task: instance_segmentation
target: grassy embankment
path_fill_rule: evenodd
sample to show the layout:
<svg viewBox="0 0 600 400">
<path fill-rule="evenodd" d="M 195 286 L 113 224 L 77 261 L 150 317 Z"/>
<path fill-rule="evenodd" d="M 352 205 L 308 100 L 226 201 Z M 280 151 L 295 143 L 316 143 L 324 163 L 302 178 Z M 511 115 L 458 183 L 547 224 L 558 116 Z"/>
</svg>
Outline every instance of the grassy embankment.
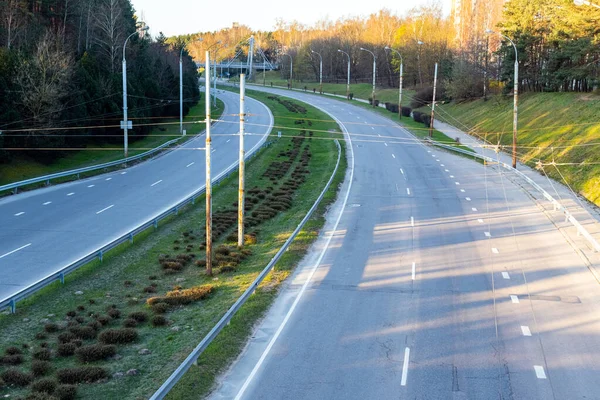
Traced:
<svg viewBox="0 0 600 400">
<path fill-rule="evenodd" d="M 237 183 L 237 175 L 232 176 L 215 188 L 213 200 L 216 274 L 211 277 L 205 275 L 203 262 L 204 202 L 200 201 L 159 227 L 158 231 L 116 251 L 101 264 L 91 264 L 69 276 L 63 287 L 58 283 L 19 305 L 17 315 L 0 315 L 0 395 L 22 396 L 36 389 L 52 392 L 76 390 L 78 398 L 134 399 L 147 398 L 171 373 L 256 277 L 304 216 L 331 175 L 337 159 L 337 149 L 332 138 L 341 138 L 337 125 L 320 112 L 304 104 L 253 92 L 253 95 L 271 108 L 283 137 L 271 136 L 269 145 L 247 164 L 247 228 L 246 245 L 241 251 L 235 246 Z M 174 390 L 170 398 L 199 398 L 209 392 L 217 375 L 239 354 L 254 324 L 264 313 L 275 297 L 281 282 L 289 275 L 316 237 L 323 224 L 326 206 L 334 201 L 339 184 L 343 181 L 346 164 L 343 157 L 336 177 L 321 206 L 269 276 L 247 303 Z M 184 290 L 195 288 L 190 298 Z M 78 382 L 76 389 L 63 385 Z M 153 296 L 163 299 L 149 301 Z"/>
<path fill-rule="evenodd" d="M 600 137 L 600 96 L 593 94 L 561 93 L 522 94 L 519 99 L 518 149 L 519 159 L 534 168 L 539 160 L 543 163 L 550 163 L 554 160 L 557 165 L 544 165 L 544 171 L 551 177 L 564 184 L 566 180 L 571 187 L 595 204 L 600 205 L 600 159 L 598 155 L 598 144 Z M 497 96 L 485 101 L 481 100 L 459 103 L 452 103 L 439 106 L 439 118 L 463 130 L 470 130 L 471 134 L 479 136 L 494 144 L 499 143 L 506 146 L 505 150 L 510 153 L 512 141 L 512 123 L 513 101 L 512 96 Z"/>
<path fill-rule="evenodd" d="M 33 156 L 23 154 L 15 155 L 9 164 L 0 164 L 0 186 L 19 181 L 49 174 L 115 161 L 123 158 L 122 138 L 120 144 L 97 144 L 92 142 L 83 149 L 75 149 L 51 164 L 39 163 Z M 159 126 L 153 129 L 148 136 L 140 140 L 130 143 L 129 156 L 133 156 L 157 147 L 164 143 L 180 136 L 179 129 L 179 117 L 175 120 L 167 120 L 161 121 Z M 205 118 L 205 108 L 204 97 L 202 97 L 198 104 L 191 108 L 188 115 L 184 117 L 184 127 L 187 131 L 188 139 L 204 130 L 204 123 L 191 123 Z M 219 100 L 211 114 L 215 119 L 219 117 L 223 110 L 223 103 Z M 135 133 L 135 119 L 133 123 Z M 58 180 L 54 183 L 62 181 Z"/>
</svg>

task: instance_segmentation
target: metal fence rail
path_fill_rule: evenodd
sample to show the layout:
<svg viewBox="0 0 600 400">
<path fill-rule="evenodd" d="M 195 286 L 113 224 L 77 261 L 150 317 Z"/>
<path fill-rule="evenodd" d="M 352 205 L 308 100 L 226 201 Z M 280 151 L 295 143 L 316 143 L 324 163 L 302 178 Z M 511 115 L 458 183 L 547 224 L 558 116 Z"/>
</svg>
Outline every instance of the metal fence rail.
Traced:
<svg viewBox="0 0 600 400">
<path fill-rule="evenodd" d="M 513 168 L 509 165 L 498 160 L 453 146 L 442 144 L 432 140 L 428 140 L 433 145 L 481 159 L 490 162 L 497 163 L 504 168 L 513 172 L 517 175 L 522 178 L 532 186 L 546 198 L 550 202 L 551 202 L 555 210 L 561 211 L 565 217 L 565 221 L 569 222 L 576 227 L 578 234 L 583 236 L 590 244 L 592 249 L 596 252 L 600 252 L 600 245 L 596 240 L 566 208 L 560 202 L 555 199 L 543 188 L 530 178 L 520 171 Z"/>
<path fill-rule="evenodd" d="M 188 370 L 219 333 L 254 292 L 263 280 L 273 268 L 282 255 L 293 241 L 317 208 L 331 184 L 334 178 L 339 166 L 341 158 L 341 146 L 338 140 L 335 140 L 338 150 L 337 163 L 331 176 L 325 187 L 309 211 L 283 245 L 259 275 L 250 285 L 219 321 L 173 373 L 153 395 L 149 400 L 156 400 L 163 399 Z"/>
<path fill-rule="evenodd" d="M 83 173 L 104 169 L 135 161 L 154 154 L 170 146 L 180 140 L 181 136 L 163 144 L 155 148 L 140 154 L 122 159 L 111 162 L 71 170 L 47 175 L 29 179 L 1 186 L 0 187 L 0 192 L 12 189 L 15 195 L 17 192 L 18 188 L 37 183 L 44 182 L 49 186 L 50 180 L 77 175 L 78 176 Z"/>
<path fill-rule="evenodd" d="M 206 187 L 202 187 L 183 200 L 162 213 L 148 220 L 139 226 L 119 237 L 102 246 L 88 255 L 53 273 L 25 288 L 15 294 L 4 299 L 0 300 L 0 310 L 9 307 L 13 314 L 16 310 L 16 303 L 21 300 L 26 298 L 53 282 L 60 280 L 63 284 L 65 275 L 94 260 L 99 259 L 101 262 L 104 254 L 119 245 L 128 241 L 133 242 L 133 237 L 151 227 L 157 227 L 160 221 L 172 215 L 177 215 L 180 209 L 189 204 L 194 204 L 196 199 L 204 193 Z M 217 184 L 237 170 L 237 160 L 212 180 L 213 184 Z M 268 134 L 265 134 L 261 140 L 247 154 L 245 159 L 250 159 L 261 148 L 265 145 Z"/>
</svg>

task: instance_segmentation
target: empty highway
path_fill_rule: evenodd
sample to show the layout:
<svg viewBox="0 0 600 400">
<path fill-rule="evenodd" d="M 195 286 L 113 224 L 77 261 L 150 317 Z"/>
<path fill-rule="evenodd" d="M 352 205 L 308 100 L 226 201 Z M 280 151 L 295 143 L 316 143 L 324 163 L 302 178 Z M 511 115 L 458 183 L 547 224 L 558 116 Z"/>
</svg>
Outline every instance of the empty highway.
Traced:
<svg viewBox="0 0 600 400">
<path fill-rule="evenodd" d="M 481 164 L 416 142 L 412 136 L 389 120 L 364 109 L 334 99 L 281 90 L 257 88 L 307 101 L 338 119 L 350 135 L 347 141 L 350 168 L 336 204 L 332 208 L 323 234 L 284 289 L 263 321 L 259 324 L 243 354 L 221 379 L 212 399 L 586 399 L 600 399 L 599 363 L 600 335 L 598 283 L 578 253 L 527 192 L 509 178 L 510 171 Z"/>
<path fill-rule="evenodd" d="M 205 180 L 204 134 L 156 158 L 129 168 L 83 180 L 18 194 L 0 199 L 0 301 L 27 286 L 68 265 L 165 211 L 204 186 Z M 219 95 L 225 104 L 224 116 L 212 127 L 212 167 L 213 177 L 237 162 L 239 151 L 239 115 L 239 96 L 225 92 Z M 246 120 L 257 125 L 246 129 L 248 136 L 245 141 L 247 152 L 262 143 L 271 129 L 274 120 L 270 112 L 263 104 L 249 99 L 246 103 L 247 113 L 254 114 Z"/>
</svg>

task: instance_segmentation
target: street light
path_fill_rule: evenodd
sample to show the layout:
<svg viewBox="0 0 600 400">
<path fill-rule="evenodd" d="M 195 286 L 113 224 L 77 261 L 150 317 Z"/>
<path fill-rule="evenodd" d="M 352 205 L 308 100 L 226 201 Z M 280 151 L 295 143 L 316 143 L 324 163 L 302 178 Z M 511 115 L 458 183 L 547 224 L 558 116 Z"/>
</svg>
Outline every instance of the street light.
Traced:
<svg viewBox="0 0 600 400">
<path fill-rule="evenodd" d="M 375 107 L 375 97 L 376 77 L 376 55 L 371 51 L 367 49 L 361 47 L 360 50 L 363 51 L 369 52 L 373 57 L 373 79 L 372 98 L 372 106 Z"/>
<path fill-rule="evenodd" d="M 127 101 L 127 76 L 126 61 L 125 52 L 127 43 L 130 38 L 135 35 L 149 30 L 149 26 L 145 26 L 137 30 L 128 36 L 125 41 L 123 47 L 123 59 L 122 63 L 123 75 L 123 115 L 122 128 L 124 131 L 124 157 L 127 158 L 128 156 L 128 136 Z"/>
<path fill-rule="evenodd" d="M 215 67 L 213 72 L 214 82 L 213 104 L 216 108 L 216 60 L 217 52 L 215 49 L 215 55 L 214 59 L 215 59 L 214 63 Z M 210 52 L 211 49 L 219 44 L 222 44 L 220 40 L 208 47 L 206 51 Z M 210 68 L 209 64 L 207 67 L 205 64 L 205 69 L 206 67 L 209 74 L 210 72 Z M 208 97 L 206 100 L 210 100 Z"/>
<path fill-rule="evenodd" d="M 350 68 L 351 66 L 350 61 L 351 63 L 350 55 L 346 52 L 345 52 L 340 49 L 337 50 L 337 51 L 346 55 L 348 60 L 347 65 L 347 77 L 346 98 L 349 99 L 350 85 Z"/>
<path fill-rule="evenodd" d="M 186 46 L 186 44 L 184 44 L 181 49 L 180 54 L 179 64 L 180 86 L 180 132 L 182 135 L 184 134 L 183 129 L 183 70 L 182 53 Z M 200 42 L 202 41 L 202 38 L 198 38 L 197 41 Z"/>
<path fill-rule="evenodd" d="M 423 86 L 422 74 L 421 69 L 421 59 L 420 61 L 421 46 L 425 43 L 419 40 L 418 39 L 417 44 L 419 47 L 417 54 L 418 67 L 418 71 L 419 79 L 421 87 Z"/>
<path fill-rule="evenodd" d="M 282 54 L 282 56 L 286 56 L 290 57 L 290 72 L 289 79 L 290 81 L 289 88 L 292 89 L 293 83 L 292 76 L 293 78 L 293 59 L 291 55 L 289 54 Z"/>
<path fill-rule="evenodd" d="M 322 58 L 321 54 L 311 49 L 311 52 L 318 55 L 320 59 L 319 79 L 320 90 L 320 94 L 322 94 Z"/>
<path fill-rule="evenodd" d="M 402 101 L 403 79 L 403 60 L 402 56 L 400 52 L 386 45 L 385 50 L 389 50 L 397 54 L 400 59 L 401 63 L 400 62 L 399 77 L 399 100 L 398 107 L 399 111 L 398 112 L 399 118 L 400 120 L 402 115 L 401 108 Z"/>
<path fill-rule="evenodd" d="M 514 95 L 513 118 L 513 134 L 512 157 L 512 167 L 516 169 L 517 155 L 517 137 L 518 115 L 518 74 L 519 70 L 518 57 L 518 51 L 516 46 L 514 42 L 508 37 L 502 34 L 488 29 L 486 32 L 487 34 L 496 33 L 507 40 L 511 43 L 513 47 L 515 52 L 514 75 L 514 89 L 513 91 Z"/>
</svg>

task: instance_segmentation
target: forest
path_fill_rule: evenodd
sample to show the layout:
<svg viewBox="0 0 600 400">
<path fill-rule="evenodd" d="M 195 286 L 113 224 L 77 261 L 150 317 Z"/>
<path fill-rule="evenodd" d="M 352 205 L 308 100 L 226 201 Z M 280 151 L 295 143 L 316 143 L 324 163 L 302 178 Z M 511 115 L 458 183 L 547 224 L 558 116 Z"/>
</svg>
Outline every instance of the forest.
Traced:
<svg viewBox="0 0 600 400">
<path fill-rule="evenodd" d="M 311 50 L 320 53 L 323 58 L 323 81 L 342 83 L 346 81 L 347 59 L 338 49 L 350 54 L 352 83 L 371 82 L 373 57 L 359 48 L 369 48 L 377 57 L 377 87 L 398 87 L 400 58 L 394 53 L 384 49 L 388 46 L 398 51 L 403 57 L 405 87 L 426 88 L 432 86 L 435 62 L 440 66 L 440 79 L 447 98 L 465 99 L 484 96 L 488 90 L 507 93 L 512 88 L 515 54 L 512 44 L 501 35 L 511 38 L 517 48 L 520 72 L 519 86 L 521 91 L 592 91 L 597 87 L 599 54 L 600 10 L 589 4 L 577 5 L 571 0 L 489 0 L 470 2 L 458 2 L 450 15 L 444 15 L 440 3 L 418 6 L 401 16 L 389 10 L 382 10 L 369 16 L 344 18 L 336 21 L 323 20 L 310 27 L 294 21 L 277 21 L 273 30 L 268 32 L 252 31 L 249 27 L 236 24 L 215 32 L 203 32 L 170 39 L 191 41 L 190 52 L 196 60 L 203 61 L 205 49 L 212 47 L 212 54 L 219 60 L 230 60 L 240 49 L 244 50 L 236 61 L 245 61 L 248 54 L 243 42 L 253 34 L 257 45 L 271 61 L 280 62 L 281 78 L 289 78 L 289 56 L 293 58 L 294 81 L 318 81 L 319 59 Z"/>
<path fill-rule="evenodd" d="M 179 59 L 181 47 L 168 44 L 162 34 L 153 40 L 143 29 L 144 23 L 136 19 L 130 0 L 1 0 L 0 7 L 0 163 L 9 163 L 18 150 L 29 153 L 39 161 L 49 163 L 64 155 L 66 151 L 83 147 L 95 143 L 122 143 L 123 131 L 119 128 L 122 117 L 122 62 L 124 41 L 132 34 L 126 48 L 128 100 L 129 116 L 135 128 L 129 135 L 132 142 L 148 134 L 151 123 L 170 117 L 179 117 Z M 185 49 L 183 55 L 184 79 L 184 113 L 198 101 L 197 67 Z"/>
</svg>

